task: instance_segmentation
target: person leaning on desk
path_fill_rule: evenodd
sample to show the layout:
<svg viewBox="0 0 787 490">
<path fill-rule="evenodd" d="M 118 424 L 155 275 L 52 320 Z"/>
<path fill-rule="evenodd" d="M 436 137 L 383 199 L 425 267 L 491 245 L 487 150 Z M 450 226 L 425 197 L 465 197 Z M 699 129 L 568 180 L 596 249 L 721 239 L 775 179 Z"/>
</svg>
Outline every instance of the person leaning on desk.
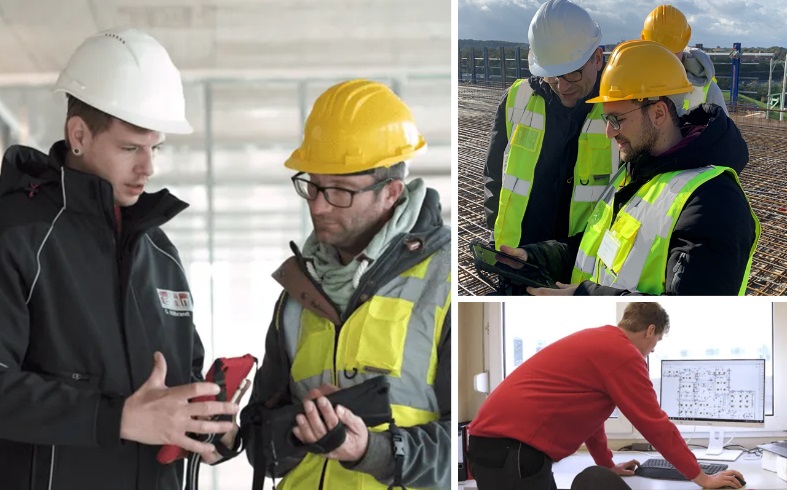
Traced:
<svg viewBox="0 0 787 490">
<path fill-rule="evenodd" d="M 488 397 L 471 423 L 468 453 L 469 468 L 476 480 L 479 490 L 504 489 L 554 490 L 556 485 L 551 469 L 553 463 L 573 454 L 584 442 L 597 465 L 612 470 L 598 473 L 600 487 L 609 490 L 628 487 L 617 475 L 633 475 L 637 461 L 614 464 L 603 425 L 617 406 L 638 431 L 682 474 L 704 488 L 742 488 L 735 475 L 743 477 L 738 471 L 728 470 L 712 475 L 704 474 L 679 432 L 659 406 L 644 357 L 650 353 L 670 328 L 668 313 L 656 302 L 637 302 L 628 305 L 618 326 L 605 326 L 583 330 L 550 344 L 515 369 Z"/>
</svg>

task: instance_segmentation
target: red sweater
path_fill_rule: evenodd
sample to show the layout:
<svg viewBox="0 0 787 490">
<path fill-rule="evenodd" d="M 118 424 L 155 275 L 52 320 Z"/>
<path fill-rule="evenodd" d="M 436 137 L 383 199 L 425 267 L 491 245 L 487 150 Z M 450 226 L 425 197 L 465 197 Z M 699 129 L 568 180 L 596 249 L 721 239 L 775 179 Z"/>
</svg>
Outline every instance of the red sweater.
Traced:
<svg viewBox="0 0 787 490">
<path fill-rule="evenodd" d="M 689 479 L 696 478 L 701 471 L 695 457 L 688 448 L 678 430 L 659 406 L 644 358 L 622 330 L 614 326 L 604 326 L 575 333 L 549 345 L 519 366 L 489 395 L 470 426 L 470 434 L 484 437 L 506 437 L 521 441 L 543 452 L 553 460 L 558 461 L 576 452 L 583 442 L 598 465 L 610 468 L 614 466 L 603 425 L 616 405 L 638 431 L 670 462 Z"/>
</svg>

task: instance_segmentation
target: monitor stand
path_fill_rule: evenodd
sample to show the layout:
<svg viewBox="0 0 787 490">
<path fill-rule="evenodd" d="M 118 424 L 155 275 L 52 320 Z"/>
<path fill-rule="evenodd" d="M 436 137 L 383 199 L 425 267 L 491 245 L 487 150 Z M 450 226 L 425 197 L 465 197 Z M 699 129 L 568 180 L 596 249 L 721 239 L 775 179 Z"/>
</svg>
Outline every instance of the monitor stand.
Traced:
<svg viewBox="0 0 787 490">
<path fill-rule="evenodd" d="M 723 430 L 711 428 L 709 432 L 709 440 L 707 449 L 693 449 L 692 451 L 698 460 L 723 461 L 734 461 L 742 454 L 743 450 L 729 450 L 723 448 L 725 436 Z"/>
</svg>

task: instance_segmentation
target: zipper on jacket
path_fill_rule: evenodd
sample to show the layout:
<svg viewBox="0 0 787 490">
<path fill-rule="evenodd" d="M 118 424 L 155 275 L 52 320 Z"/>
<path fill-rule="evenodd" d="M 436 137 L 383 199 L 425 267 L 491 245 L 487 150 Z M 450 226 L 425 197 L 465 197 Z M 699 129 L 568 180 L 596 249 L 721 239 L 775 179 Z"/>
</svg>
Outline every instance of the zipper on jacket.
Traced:
<svg viewBox="0 0 787 490">
<path fill-rule="evenodd" d="M 115 248 L 118 283 L 116 293 L 116 298 L 118 306 L 118 324 L 120 327 L 120 333 L 124 348 L 127 366 L 126 368 L 128 379 L 128 385 L 133 392 L 133 385 L 134 387 L 131 355 L 128 351 L 128 340 L 126 337 L 126 326 L 124 304 L 124 300 L 126 279 L 124 271 L 124 243 L 123 236 L 117 237 L 113 229 L 112 234 L 112 242 Z"/>
<path fill-rule="evenodd" d="M 321 474 L 319 485 L 319 490 L 323 490 L 324 488 L 324 481 L 328 463 L 328 459 L 326 457 L 324 463 L 323 468 Z"/>
</svg>

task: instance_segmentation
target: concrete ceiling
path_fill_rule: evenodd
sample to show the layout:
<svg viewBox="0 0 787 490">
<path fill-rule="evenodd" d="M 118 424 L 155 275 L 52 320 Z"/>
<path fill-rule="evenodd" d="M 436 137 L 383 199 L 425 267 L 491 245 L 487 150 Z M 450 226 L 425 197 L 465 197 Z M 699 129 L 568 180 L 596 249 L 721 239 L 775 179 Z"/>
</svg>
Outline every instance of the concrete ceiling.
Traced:
<svg viewBox="0 0 787 490">
<path fill-rule="evenodd" d="M 215 144 L 293 147 L 300 139 L 300 123 L 318 94 L 340 79 L 365 77 L 391 84 L 410 107 L 431 145 L 450 145 L 450 0 L 401 0 L 397 2 L 374 0 L 296 0 L 280 2 L 253 0 L 167 0 L 166 4 L 111 0 L 0 0 L 0 117 L 23 131 L 23 142 L 45 146 L 62 132 L 63 96 L 52 96 L 48 90 L 76 47 L 90 34 L 116 26 L 133 26 L 149 32 L 166 47 L 186 82 L 187 115 L 196 132 L 188 137 L 172 135 L 170 142 L 201 148 L 204 143 L 206 97 L 204 81 L 212 81 L 210 103 Z"/>
<path fill-rule="evenodd" d="M 168 0 L 164 3 L 114 0 L 1 0 L 0 6 L 0 83 L 51 81 L 83 39 L 95 32 L 117 26 L 133 26 L 146 30 L 166 46 L 176 65 L 189 77 L 251 76 L 268 78 L 329 77 L 352 72 L 367 76 L 386 74 L 450 73 L 450 0 L 400 0 L 395 2 L 378 0 L 291 0 L 280 2 L 262 0 Z"/>
<path fill-rule="evenodd" d="M 366 77 L 391 85 L 410 107 L 432 150 L 412 165 L 412 175 L 424 177 L 443 194 L 443 216 L 450 220 L 451 47 L 451 0 L 290 0 L 279 2 L 264 0 L 133 0 L 0 0 L 0 116 L 21 142 L 46 151 L 51 143 L 62 138 L 65 103 L 62 94 L 51 95 L 50 89 L 75 48 L 91 34 L 111 27 L 132 26 L 147 31 L 164 45 L 184 77 L 187 117 L 196 131 L 190 135 L 169 135 L 151 184 L 170 187 L 193 206 L 168 230 L 188 262 L 190 256 L 204 258 L 207 251 L 205 230 L 208 222 L 205 149 L 211 145 L 214 171 L 213 232 L 218 257 L 254 252 L 255 247 L 284 247 L 297 230 L 309 229 L 298 217 L 306 217 L 300 201 L 295 199 L 283 161 L 301 141 L 302 122 L 318 94 L 340 79 Z M 212 130 L 207 138 L 208 114 Z M 282 219 L 272 220 L 272 210 Z"/>
</svg>

